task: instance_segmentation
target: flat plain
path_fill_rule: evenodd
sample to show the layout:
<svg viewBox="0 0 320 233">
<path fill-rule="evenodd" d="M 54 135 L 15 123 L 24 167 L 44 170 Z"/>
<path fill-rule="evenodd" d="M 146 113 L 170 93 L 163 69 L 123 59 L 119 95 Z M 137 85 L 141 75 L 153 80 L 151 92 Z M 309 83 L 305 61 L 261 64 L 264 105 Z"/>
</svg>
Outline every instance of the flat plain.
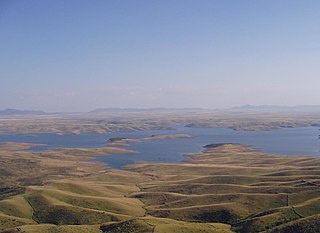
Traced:
<svg viewBox="0 0 320 233">
<path fill-rule="evenodd" d="M 272 109 L 266 108 L 241 109 L 218 110 L 210 110 L 183 112 L 174 112 L 172 111 L 158 112 L 147 111 L 143 112 L 132 112 L 114 113 L 110 112 L 94 113 L 46 114 L 48 115 L 19 115 L 1 116 L 0 121 L 0 133 L 36 134 L 39 133 L 51 133 L 60 135 L 67 134 L 96 133 L 104 133 L 128 131 L 157 130 L 174 129 L 174 125 L 182 125 L 192 128 L 198 127 L 207 128 L 230 128 L 236 130 L 255 131 L 297 127 L 320 126 L 320 108 L 302 110 L 293 108 L 294 109 Z"/>
</svg>

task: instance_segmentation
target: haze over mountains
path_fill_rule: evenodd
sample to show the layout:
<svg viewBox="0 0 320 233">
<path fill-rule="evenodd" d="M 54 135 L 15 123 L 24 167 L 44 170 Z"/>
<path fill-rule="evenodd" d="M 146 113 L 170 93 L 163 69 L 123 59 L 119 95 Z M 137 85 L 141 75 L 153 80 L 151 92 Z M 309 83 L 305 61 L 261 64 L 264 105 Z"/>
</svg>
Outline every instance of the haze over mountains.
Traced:
<svg viewBox="0 0 320 233">
<path fill-rule="evenodd" d="M 92 110 L 88 112 L 81 112 L 84 113 L 128 113 L 154 112 L 158 113 L 165 112 L 193 112 L 216 111 L 227 111 L 231 110 L 232 111 L 236 110 L 245 111 L 320 111 L 320 105 L 303 105 L 291 106 L 269 105 L 242 105 L 244 106 L 239 106 L 231 108 L 225 109 L 216 109 L 194 108 L 100 108 Z M 8 109 L 0 110 L 0 116 L 21 115 L 42 115 L 63 114 L 67 112 L 47 112 L 40 110 L 28 110 L 12 109 Z M 71 113 L 81 113 L 79 112 L 68 112 Z"/>
<path fill-rule="evenodd" d="M 100 108 L 87 112 L 80 112 L 83 113 L 121 113 L 140 112 L 194 112 L 207 111 L 210 109 L 196 108 Z M 56 114 L 75 113 L 81 113 L 79 112 L 49 112 L 34 110 L 30 110 L 10 109 L 6 109 L 4 110 L 0 110 L 0 115 L 49 115 Z"/>
<path fill-rule="evenodd" d="M 117 112 L 121 113 L 122 112 L 187 112 L 204 111 L 209 109 L 199 108 L 98 108 L 100 109 L 96 109 L 89 112 L 92 113 L 96 113 L 113 112 L 117 113 Z"/>
<path fill-rule="evenodd" d="M 6 109 L 4 110 L 0 110 L 0 115 L 46 115 L 47 113 L 43 111 L 29 110 L 10 109 Z"/>
<path fill-rule="evenodd" d="M 320 105 L 302 105 L 290 106 L 272 105 L 242 105 L 244 106 L 239 106 L 231 108 L 229 109 L 232 110 L 243 110 L 248 111 L 252 110 L 263 111 L 320 111 Z"/>
</svg>

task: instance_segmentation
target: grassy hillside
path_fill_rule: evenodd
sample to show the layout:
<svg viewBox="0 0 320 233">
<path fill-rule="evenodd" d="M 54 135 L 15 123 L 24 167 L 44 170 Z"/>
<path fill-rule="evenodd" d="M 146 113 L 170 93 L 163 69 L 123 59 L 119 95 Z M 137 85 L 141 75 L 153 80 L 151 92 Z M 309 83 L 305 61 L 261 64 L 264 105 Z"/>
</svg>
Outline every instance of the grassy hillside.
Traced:
<svg viewBox="0 0 320 233">
<path fill-rule="evenodd" d="M 40 174 L 33 173 L 41 183 L 17 183 L 17 187 L 24 188 L 19 192 L 12 192 L 8 195 L 2 195 L 0 202 L 0 232 L 67 232 L 109 232 L 113 233 L 122 232 L 183 232 L 187 233 L 206 232 L 237 232 L 241 233 L 268 232 L 303 232 L 317 232 L 320 209 L 320 157 L 285 157 L 263 154 L 243 145 L 233 144 L 209 145 L 204 152 L 189 156 L 193 159 L 183 164 L 163 164 L 141 163 L 129 166 L 126 170 L 104 170 L 98 165 L 78 161 L 98 151 L 84 150 L 53 150 L 39 153 L 23 151 L 27 145 L 17 144 L 15 149 L 6 143 L 2 152 L 6 159 L 19 159 L 22 155 L 30 158 L 29 170 L 15 171 L 6 167 L 11 181 L 28 180 L 28 174 L 34 166 Z M 63 175 L 57 173 L 54 163 L 60 161 L 60 171 L 64 171 Z"/>
<path fill-rule="evenodd" d="M 271 155 L 267 155 L 241 145 L 233 144 L 208 146 L 205 152 L 189 156 L 193 159 L 186 164 L 141 164 L 133 165 L 127 168 L 131 171 L 142 173 L 155 177 L 153 181 L 140 185 L 141 192 L 133 195 L 143 201 L 148 214 L 155 216 L 191 222 L 215 222 L 231 224 L 235 232 L 259 232 L 269 230 L 281 225 L 320 213 L 319 206 L 320 195 L 319 190 L 320 172 L 319 168 L 320 158 L 316 157 L 301 157 L 297 156 L 283 157 Z"/>
</svg>

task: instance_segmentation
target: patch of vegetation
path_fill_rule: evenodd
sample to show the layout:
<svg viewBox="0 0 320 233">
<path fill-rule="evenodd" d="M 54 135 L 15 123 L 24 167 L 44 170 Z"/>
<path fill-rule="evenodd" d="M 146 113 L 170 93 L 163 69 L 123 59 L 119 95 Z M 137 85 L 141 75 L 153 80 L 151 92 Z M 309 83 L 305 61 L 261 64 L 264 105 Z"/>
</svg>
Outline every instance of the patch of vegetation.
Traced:
<svg viewBox="0 0 320 233">
<path fill-rule="evenodd" d="M 108 233 L 133 233 L 137 232 L 142 233 L 153 233 L 153 231 L 154 227 L 146 223 L 145 221 L 137 219 L 132 219 L 130 220 L 118 223 L 114 223 L 105 225 L 102 225 L 100 228 L 103 232 Z"/>
<path fill-rule="evenodd" d="M 21 194 L 25 192 L 26 188 L 22 186 L 14 186 L 12 187 L 0 187 L 0 200 L 3 199 L 13 196 Z"/>
<path fill-rule="evenodd" d="M 320 228 L 320 215 L 316 215 L 314 216 L 313 216 L 293 221 L 287 224 L 285 224 L 279 227 L 277 227 L 269 231 L 266 232 L 271 233 L 318 233 Z"/>
<path fill-rule="evenodd" d="M 59 205 L 59 202 L 55 203 L 50 200 L 38 192 L 34 192 L 36 193 L 30 194 L 26 197 L 28 201 L 33 208 L 33 219 L 39 223 L 49 223 L 57 225 L 78 225 L 95 224 L 103 222 L 115 221 L 119 221 L 122 219 L 115 215 L 102 211 L 97 211 L 89 209 L 81 208 L 75 206 L 69 205 Z"/>
</svg>

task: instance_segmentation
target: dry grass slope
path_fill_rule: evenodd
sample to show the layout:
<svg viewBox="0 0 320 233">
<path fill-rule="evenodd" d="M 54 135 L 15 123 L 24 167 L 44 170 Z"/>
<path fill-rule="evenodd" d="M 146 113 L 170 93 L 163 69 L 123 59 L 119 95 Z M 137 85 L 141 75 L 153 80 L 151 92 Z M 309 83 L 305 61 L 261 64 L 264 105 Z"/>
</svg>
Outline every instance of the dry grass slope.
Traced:
<svg viewBox="0 0 320 233">
<path fill-rule="evenodd" d="M 22 150 L 31 145 L 13 144 L 3 144 L 1 161 L 20 160 L 27 156 L 30 162 L 24 170 L 15 171 L 12 166 L 8 166 L 2 176 L 10 179 L 2 184 L 16 184 L 9 195 L 3 194 L 0 203 L 0 232 L 18 232 L 17 227 L 20 231 L 49 233 L 98 232 L 158 232 L 183 232 L 187 233 L 206 232 L 235 232 L 244 233 L 267 232 L 293 232 L 295 228 L 302 232 L 316 232 L 320 211 L 320 157 L 278 156 L 264 154 L 242 145 L 234 144 L 211 145 L 202 153 L 190 155 L 192 159 L 183 164 L 163 164 L 141 163 L 130 166 L 125 170 L 104 170 L 100 165 L 78 161 L 102 150 L 53 150 L 39 153 Z M 30 172 L 34 167 L 39 174 Z M 23 188 L 21 192 L 17 191 L 19 187 Z M 62 164 L 57 167 L 56 162 Z M 40 183 L 30 182 L 36 180 Z"/>
</svg>

